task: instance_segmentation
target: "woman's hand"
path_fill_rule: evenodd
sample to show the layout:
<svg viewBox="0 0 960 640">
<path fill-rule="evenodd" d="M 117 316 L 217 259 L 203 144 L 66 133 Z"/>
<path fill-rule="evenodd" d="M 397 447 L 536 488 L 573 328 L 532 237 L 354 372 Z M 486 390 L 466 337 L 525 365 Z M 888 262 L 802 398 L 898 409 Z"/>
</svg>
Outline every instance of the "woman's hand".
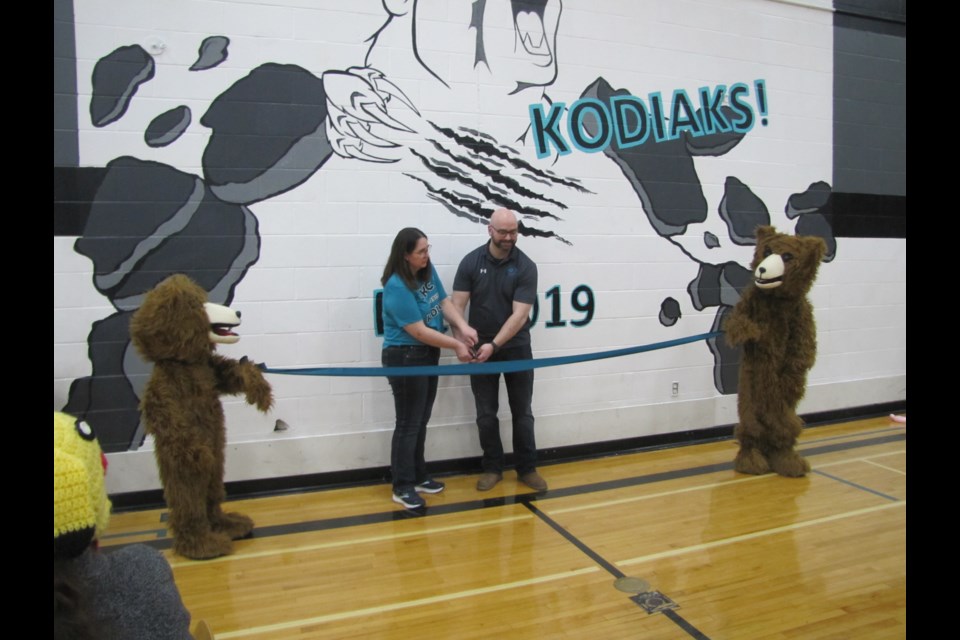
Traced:
<svg viewBox="0 0 960 640">
<path fill-rule="evenodd" d="M 467 347 L 473 347 L 478 341 L 478 335 L 475 329 L 464 323 L 464 325 L 456 332 L 458 339 L 462 341 Z"/>
<path fill-rule="evenodd" d="M 469 347 L 463 342 L 458 340 L 454 349 L 455 352 L 459 361 L 465 363 L 473 361 L 473 355 Z"/>
</svg>

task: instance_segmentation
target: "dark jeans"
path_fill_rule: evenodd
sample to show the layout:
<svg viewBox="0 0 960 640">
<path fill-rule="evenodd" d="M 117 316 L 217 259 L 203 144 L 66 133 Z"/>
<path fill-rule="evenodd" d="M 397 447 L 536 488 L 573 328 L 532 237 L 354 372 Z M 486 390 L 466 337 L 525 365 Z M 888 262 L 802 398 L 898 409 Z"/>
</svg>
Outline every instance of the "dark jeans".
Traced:
<svg viewBox="0 0 960 640">
<path fill-rule="evenodd" d="M 393 392 L 396 415 L 396 421 L 391 450 L 391 469 L 394 492 L 413 489 L 415 485 L 430 479 L 426 469 L 424 450 L 427 424 L 430 418 L 437 390 L 438 378 L 433 376 L 395 377 L 387 376 Z M 423 346 L 397 346 L 384 348 L 382 352 L 382 364 L 387 367 L 437 365 L 440 351 L 437 347 Z"/>
<path fill-rule="evenodd" d="M 534 429 L 534 417 L 532 411 L 532 401 L 534 374 L 533 370 L 503 374 L 507 391 L 513 426 L 513 447 L 517 474 L 522 475 L 535 470 L 537 456 Z M 499 405 L 499 374 L 471 375 L 471 387 L 475 400 L 480 442 L 483 451 L 482 466 L 483 472 L 502 473 L 504 466 L 504 453 L 500 435 L 498 415 Z M 495 353 L 488 361 L 527 360 L 533 358 L 530 345 L 520 347 L 504 348 Z"/>
</svg>

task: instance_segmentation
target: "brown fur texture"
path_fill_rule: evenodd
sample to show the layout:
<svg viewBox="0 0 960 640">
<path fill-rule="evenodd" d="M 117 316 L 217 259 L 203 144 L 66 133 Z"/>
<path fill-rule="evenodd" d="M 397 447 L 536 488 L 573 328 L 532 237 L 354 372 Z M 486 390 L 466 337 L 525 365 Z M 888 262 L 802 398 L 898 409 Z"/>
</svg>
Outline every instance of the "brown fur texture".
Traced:
<svg viewBox="0 0 960 640">
<path fill-rule="evenodd" d="M 169 526 L 175 536 L 174 551 L 189 558 L 204 559 L 230 554 L 233 540 L 248 536 L 253 528 L 253 520 L 239 513 L 223 513 L 221 504 L 225 497 L 224 473 L 225 425 L 220 395 L 245 393 L 247 402 L 265 413 L 272 405 L 271 387 L 253 362 L 244 358 L 239 361 L 218 355 L 209 337 L 210 323 L 203 305 L 207 300 L 206 292 L 186 276 L 178 274 L 166 279 L 149 292 L 131 320 L 131 340 L 143 357 L 154 364 L 152 375 L 144 391 L 140 406 L 146 430 L 154 436 L 155 452 L 166 502 L 170 511 Z"/>
<path fill-rule="evenodd" d="M 784 262 L 783 284 L 768 290 L 751 285 L 744 292 L 725 325 L 727 342 L 732 346 L 744 345 L 739 374 L 738 403 L 739 422 L 733 433 L 741 446 L 733 464 L 736 471 L 751 474 L 763 474 L 772 471 L 787 477 L 801 477 L 810 470 L 808 462 L 793 449 L 804 422 L 795 411 L 806 390 L 806 377 L 816 358 L 816 331 L 813 310 L 807 295 L 816 277 L 820 262 L 826 251 L 826 245 L 821 238 L 779 234 L 773 226 L 761 226 L 756 229 L 757 246 L 751 267 L 754 271 L 768 255 L 779 254 Z"/>
</svg>

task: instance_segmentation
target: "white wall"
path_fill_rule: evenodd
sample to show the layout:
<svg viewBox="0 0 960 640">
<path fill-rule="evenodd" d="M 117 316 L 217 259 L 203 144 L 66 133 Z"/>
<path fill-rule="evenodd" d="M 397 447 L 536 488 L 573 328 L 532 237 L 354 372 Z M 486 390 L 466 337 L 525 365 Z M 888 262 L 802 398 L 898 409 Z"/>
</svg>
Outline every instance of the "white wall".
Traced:
<svg viewBox="0 0 960 640">
<path fill-rule="evenodd" d="M 783 214 L 787 197 L 832 176 L 832 15 L 827 2 L 786 3 L 757 0 L 646 1 L 566 0 L 557 33 L 558 76 L 546 95 L 570 105 L 597 76 L 642 97 L 659 90 L 667 100 L 674 90 L 765 80 L 769 99 L 768 126 L 756 126 L 731 153 L 694 160 L 709 205 L 709 219 L 673 242 L 656 234 L 621 169 L 603 155 L 576 151 L 557 160 L 538 160 L 530 147 L 520 151 L 535 166 L 579 179 L 592 194 L 556 189 L 569 208 L 549 226 L 572 244 L 546 238 L 520 238 L 519 244 L 540 266 L 541 312 L 532 334 L 536 358 L 590 352 L 667 340 L 710 331 L 717 309 L 695 310 L 685 290 L 699 267 L 684 251 L 716 265 L 730 259 L 748 265 L 752 248 L 734 246 L 717 211 L 727 176 L 737 176 L 765 202 L 774 224 L 790 232 L 794 223 Z M 386 18 L 380 0 L 247 2 L 75 0 L 80 166 L 102 166 L 122 154 L 162 162 L 201 176 L 200 158 L 210 132 L 198 122 L 212 99 L 259 64 L 270 62 L 299 64 L 315 74 L 362 64 L 369 45 L 364 42 Z M 486 227 L 453 215 L 403 173 L 424 173 L 417 159 L 405 155 L 399 163 L 382 165 L 334 157 L 303 186 L 250 207 L 260 222 L 261 256 L 236 289 L 233 306 L 243 311 L 242 341 L 219 351 L 234 358 L 245 354 L 274 368 L 379 365 L 380 340 L 372 332 L 372 299 L 393 235 L 403 226 L 418 226 L 431 237 L 432 257 L 449 290 L 459 257 L 485 240 Z M 713 383 L 713 357 L 703 342 L 629 357 L 538 370 L 534 398 L 539 447 L 553 447 L 711 427 L 736 422 L 735 396 L 719 394 Z M 906 244 L 904 239 L 838 239 L 837 259 L 823 265 L 811 296 L 818 323 L 819 355 L 800 412 L 822 411 L 906 399 Z M 236 400 L 225 399 L 228 429 L 227 481 L 388 466 L 394 407 L 384 378 L 272 377 L 277 406 L 267 416 Z M 433 56 L 457 80 L 448 89 L 426 77 L 404 51 L 381 50 L 382 69 L 431 121 L 482 130 L 508 145 L 527 127 L 530 98 L 505 96 L 508 83 L 471 69 L 466 47 L 475 33 L 462 25 L 464 1 L 440 3 L 449 21 L 424 26 Z M 63 407 L 71 380 L 90 373 L 86 342 L 91 323 L 114 310 L 93 287 L 91 262 L 73 251 L 73 237 L 54 238 L 54 407 Z M 141 87 L 124 117 L 106 128 L 93 128 L 87 115 L 93 64 L 117 46 L 163 41 L 155 78 Z M 428 460 L 468 457 L 480 453 L 467 378 L 443 377 L 427 441 Z M 109 491 L 120 492 L 159 488 L 149 439 L 141 450 L 110 454 Z M 559 284 L 565 320 L 579 317 L 569 305 L 569 292 L 583 283 L 594 291 L 597 312 L 589 326 L 544 328 L 549 306 L 543 292 Z M 155 115 L 180 103 L 190 106 L 194 118 L 186 134 L 171 146 L 153 150 L 143 143 L 143 130 Z M 202 73 L 187 72 L 201 40 L 210 34 L 230 37 L 229 57 L 221 66 Z M 661 301 L 669 295 L 681 303 L 682 318 L 670 328 L 658 322 Z M 706 256 L 702 232 L 717 234 L 724 245 Z M 492 43 L 511 34 L 487 28 Z M 291 426 L 286 432 L 273 432 L 278 418 Z M 672 382 L 679 382 L 679 397 L 671 397 Z"/>
</svg>

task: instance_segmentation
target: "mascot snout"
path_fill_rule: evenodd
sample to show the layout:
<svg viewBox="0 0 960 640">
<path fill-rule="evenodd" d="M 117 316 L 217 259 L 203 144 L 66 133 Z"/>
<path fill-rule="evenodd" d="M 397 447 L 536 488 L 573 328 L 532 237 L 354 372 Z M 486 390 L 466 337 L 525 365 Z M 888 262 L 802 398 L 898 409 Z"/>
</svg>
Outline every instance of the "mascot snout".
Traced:
<svg viewBox="0 0 960 640">
<path fill-rule="evenodd" d="M 232 330 L 241 324 L 241 313 L 225 306 L 213 303 L 207 302 L 204 305 L 204 309 L 209 320 L 210 326 L 209 338 L 212 343 L 221 344 L 235 344 L 240 340 L 240 336 Z"/>
</svg>

